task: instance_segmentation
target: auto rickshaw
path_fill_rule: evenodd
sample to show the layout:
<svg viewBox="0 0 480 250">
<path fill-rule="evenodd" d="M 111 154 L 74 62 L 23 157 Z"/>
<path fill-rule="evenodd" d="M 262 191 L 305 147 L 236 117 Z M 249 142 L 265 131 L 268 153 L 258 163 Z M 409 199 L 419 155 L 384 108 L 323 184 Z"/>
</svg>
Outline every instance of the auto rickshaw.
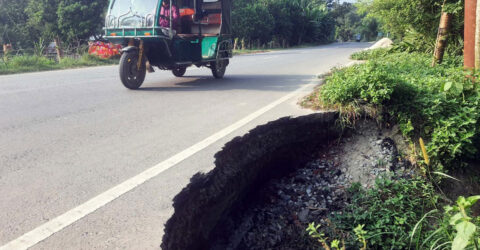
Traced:
<svg viewBox="0 0 480 250">
<path fill-rule="evenodd" d="M 231 0 L 110 0 L 108 11 L 105 21 L 105 38 L 111 42 L 124 45 L 120 61 L 120 79 L 125 87 L 131 89 L 137 89 L 142 85 L 147 71 L 152 72 L 154 66 L 162 70 L 169 70 L 177 77 L 182 77 L 189 66 L 206 67 L 210 68 L 215 78 L 222 78 L 233 54 L 232 52 L 233 46 L 231 34 Z"/>
</svg>

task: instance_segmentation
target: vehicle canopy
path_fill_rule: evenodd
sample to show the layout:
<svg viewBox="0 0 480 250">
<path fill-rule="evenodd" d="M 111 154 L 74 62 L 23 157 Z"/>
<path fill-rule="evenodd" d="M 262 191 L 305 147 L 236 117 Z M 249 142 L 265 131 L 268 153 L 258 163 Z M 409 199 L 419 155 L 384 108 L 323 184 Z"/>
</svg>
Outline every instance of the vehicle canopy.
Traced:
<svg viewBox="0 0 480 250">
<path fill-rule="evenodd" d="M 181 11 L 191 15 L 194 23 L 199 23 L 204 24 L 205 20 L 214 13 L 218 13 L 218 24 L 220 25 L 217 34 L 220 35 L 231 35 L 231 0 L 110 0 L 108 12 L 105 22 L 106 37 L 118 36 L 127 37 L 163 36 L 172 38 L 174 34 L 172 31 L 172 21 L 170 18 L 170 27 L 161 27 L 158 21 L 161 16 L 162 1 L 167 1 Z M 185 12 L 186 9 L 190 12 Z M 121 30 L 120 35 L 118 31 Z"/>
</svg>

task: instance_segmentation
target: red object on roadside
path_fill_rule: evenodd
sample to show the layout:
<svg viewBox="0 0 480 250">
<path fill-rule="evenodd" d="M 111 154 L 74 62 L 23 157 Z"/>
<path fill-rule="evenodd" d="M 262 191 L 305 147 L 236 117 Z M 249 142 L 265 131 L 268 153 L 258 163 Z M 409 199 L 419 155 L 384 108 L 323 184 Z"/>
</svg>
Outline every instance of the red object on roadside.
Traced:
<svg viewBox="0 0 480 250">
<path fill-rule="evenodd" d="M 89 49 L 88 53 L 91 55 L 95 55 L 101 58 L 107 59 L 112 57 L 115 56 L 120 55 L 120 52 L 122 48 L 122 46 L 118 44 L 100 42 L 99 41 L 92 43 L 89 47 Z"/>
</svg>

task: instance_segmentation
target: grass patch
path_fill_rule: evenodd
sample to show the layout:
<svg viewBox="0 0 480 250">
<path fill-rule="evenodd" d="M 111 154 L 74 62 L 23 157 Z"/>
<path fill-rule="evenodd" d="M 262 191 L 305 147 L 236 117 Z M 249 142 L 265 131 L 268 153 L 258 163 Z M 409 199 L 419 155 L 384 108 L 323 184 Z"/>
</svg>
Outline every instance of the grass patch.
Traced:
<svg viewBox="0 0 480 250">
<path fill-rule="evenodd" d="M 274 50 L 264 49 L 241 49 L 239 50 L 234 50 L 233 53 L 235 55 L 252 54 L 261 53 L 270 52 Z"/>
<path fill-rule="evenodd" d="M 391 49 L 389 48 L 380 48 L 378 49 L 373 49 L 363 50 L 355 53 L 351 55 L 351 59 L 358 60 L 367 60 L 379 58 L 384 56 L 388 54 Z"/>
<path fill-rule="evenodd" d="M 330 243 L 332 247 L 336 244 L 336 249 L 434 249 L 440 249 L 476 249 L 480 243 L 480 217 L 473 215 L 471 208 L 480 198 L 480 196 L 459 197 L 456 202 L 448 204 L 437 195 L 431 183 L 421 178 L 407 178 L 396 176 L 385 176 L 376 180 L 375 188 L 367 190 L 363 189 L 360 184 L 354 184 L 347 190 L 350 201 L 343 210 L 330 216 L 328 227 L 321 228 L 319 233 L 314 234 L 310 233 L 314 238 L 316 236 L 322 240 L 324 246 Z M 312 231 L 311 227 L 316 224 L 312 223 L 306 231 Z M 317 230 L 321 226 L 316 226 Z"/>
<path fill-rule="evenodd" d="M 16 56 L 0 61 L 0 75 L 20 73 L 54 70 L 74 68 L 107 65 L 113 65 L 118 64 L 118 58 L 106 59 L 102 59 L 92 55 L 84 54 L 81 58 L 77 59 L 69 58 L 65 58 L 58 62 L 48 58 L 40 56 L 22 55 L 24 56 Z"/>
<path fill-rule="evenodd" d="M 331 216 L 331 221 L 334 229 L 329 232 L 332 238 L 338 237 L 343 238 L 348 249 L 360 249 L 362 246 L 356 238 L 354 231 L 354 227 L 358 225 L 363 225 L 367 245 L 367 249 L 376 249 L 380 246 L 384 249 L 406 249 L 410 248 L 410 237 L 417 223 L 427 211 L 434 209 L 438 199 L 434 192 L 432 185 L 419 178 L 417 179 L 408 179 L 393 180 L 389 178 L 380 178 L 376 180 L 375 187 L 369 190 L 363 189 L 360 184 L 355 184 L 350 187 L 348 191 L 351 201 L 342 212 Z M 416 241 L 421 241 L 424 239 L 416 239 Z"/>
<path fill-rule="evenodd" d="M 299 45 L 286 48 L 280 48 L 282 47 L 277 48 L 277 47 L 272 48 L 268 48 L 244 49 L 237 49 L 233 51 L 234 55 L 250 54 L 263 53 L 268 52 L 285 50 L 294 49 L 308 48 L 322 45 L 326 45 L 325 44 L 311 43 L 307 43 L 305 44 Z"/>
</svg>

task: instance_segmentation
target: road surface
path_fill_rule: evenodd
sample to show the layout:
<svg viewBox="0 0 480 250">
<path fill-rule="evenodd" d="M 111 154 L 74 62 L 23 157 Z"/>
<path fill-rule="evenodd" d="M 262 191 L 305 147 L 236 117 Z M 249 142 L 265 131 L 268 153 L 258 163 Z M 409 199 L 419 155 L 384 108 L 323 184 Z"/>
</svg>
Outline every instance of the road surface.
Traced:
<svg viewBox="0 0 480 250">
<path fill-rule="evenodd" d="M 317 82 L 314 75 L 327 72 L 332 67 L 346 65 L 349 61 L 349 55 L 370 45 L 366 43 L 343 43 L 310 48 L 296 49 L 233 57 L 224 79 L 214 80 L 209 69 L 189 69 L 184 78 L 175 78 L 170 72 L 160 71 L 148 75 L 142 88 L 137 91 L 126 90 L 120 83 L 117 66 L 113 66 L 0 76 L 0 248 L 63 249 L 158 249 L 163 235 L 163 225 L 172 213 L 172 198 L 189 182 L 189 178 L 198 172 L 207 172 L 213 168 L 214 155 L 228 141 L 259 125 L 284 116 L 305 114 L 310 111 L 300 109 L 296 104 L 299 98 L 307 94 Z"/>
</svg>

